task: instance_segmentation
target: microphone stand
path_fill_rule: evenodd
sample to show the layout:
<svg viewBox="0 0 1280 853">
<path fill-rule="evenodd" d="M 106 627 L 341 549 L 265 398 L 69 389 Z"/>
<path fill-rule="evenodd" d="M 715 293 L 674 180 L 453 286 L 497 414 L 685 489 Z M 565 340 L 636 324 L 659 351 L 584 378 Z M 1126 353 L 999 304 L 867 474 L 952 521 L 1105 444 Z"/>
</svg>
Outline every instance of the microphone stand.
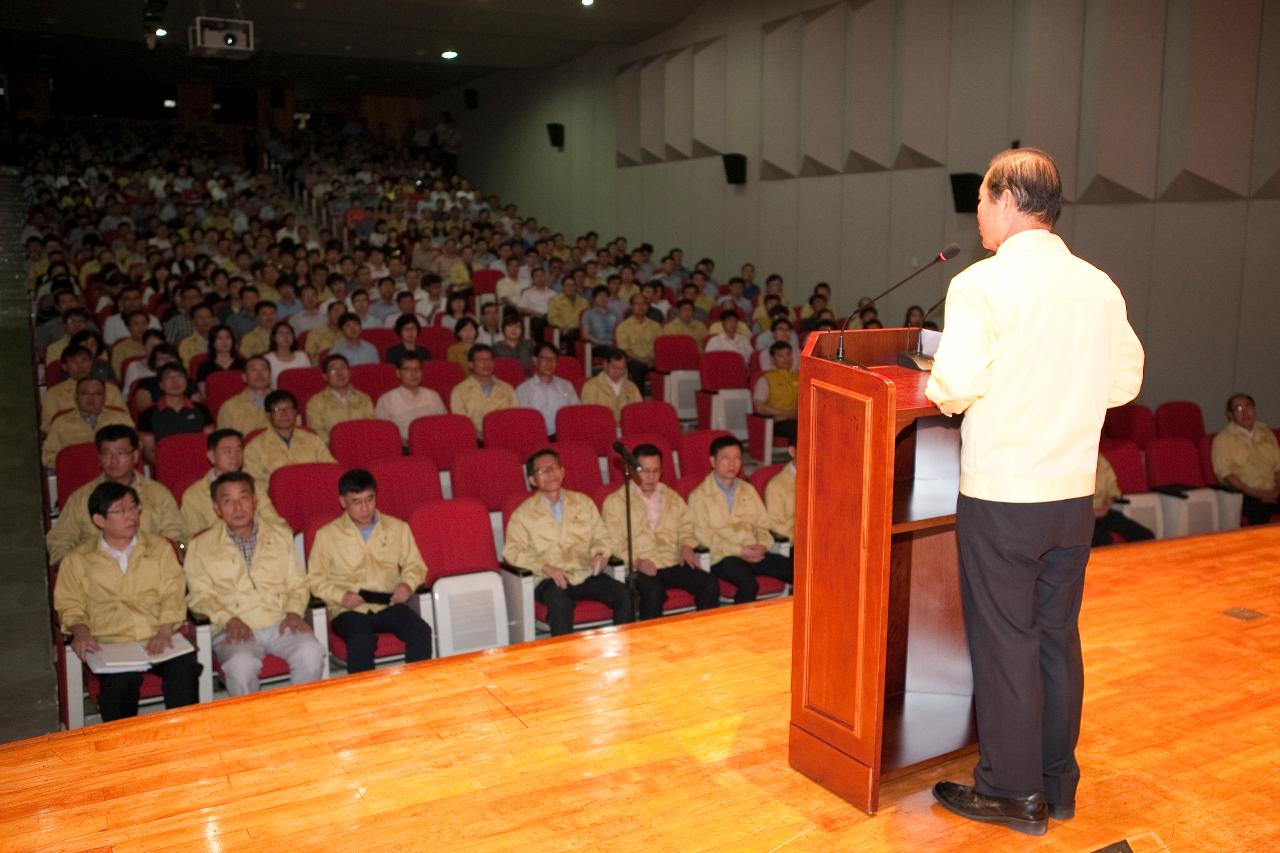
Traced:
<svg viewBox="0 0 1280 853">
<path fill-rule="evenodd" d="M 867 305 L 873 305 L 879 300 L 890 294 L 912 279 L 938 264 L 946 261 L 956 256 L 960 250 L 959 244 L 952 243 L 947 246 L 928 263 L 907 276 L 871 300 Z M 838 346 L 835 355 L 827 358 L 832 361 L 851 364 L 856 367 L 866 370 L 867 366 L 853 360 L 846 359 L 845 354 L 844 337 L 850 323 L 857 312 L 853 312 L 848 316 L 838 332 Z"/>
<path fill-rule="evenodd" d="M 923 325 L 930 315 L 946 302 L 946 295 L 926 311 L 921 320 L 920 332 L 917 337 L 916 345 L 912 351 L 899 353 L 898 358 L 898 365 L 921 371 L 928 371 L 932 369 L 933 357 L 924 355 L 922 349 L 922 342 L 924 329 Z"/>
<path fill-rule="evenodd" d="M 626 522 L 626 583 L 632 598 L 633 611 L 639 619 L 640 598 L 633 557 L 632 501 L 631 492 L 634 470 L 620 451 L 620 456 L 626 476 L 623 485 Z"/>
</svg>

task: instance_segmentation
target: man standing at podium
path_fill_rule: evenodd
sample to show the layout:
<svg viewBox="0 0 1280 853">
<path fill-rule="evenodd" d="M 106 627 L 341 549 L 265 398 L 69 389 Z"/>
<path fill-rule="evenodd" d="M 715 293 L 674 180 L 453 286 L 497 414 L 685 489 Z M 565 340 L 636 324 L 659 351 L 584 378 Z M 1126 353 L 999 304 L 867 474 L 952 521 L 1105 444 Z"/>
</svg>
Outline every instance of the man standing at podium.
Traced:
<svg viewBox="0 0 1280 853">
<path fill-rule="evenodd" d="M 963 413 L 960 487 L 956 526 L 963 612 L 972 663 L 979 746 L 973 786 L 940 781 L 933 796 L 948 810 L 975 821 L 998 823 L 1034 836 L 1047 832 L 1048 818 L 1071 819 L 1080 772 L 1073 753 L 1079 733 L 1084 676 L 1077 623 L 1093 526 L 1092 500 L 1099 438 L 1105 409 L 1132 401 L 1141 386 L 1144 353 L 1127 319 L 1124 297 L 1106 274 L 1073 255 L 1052 229 L 1061 211 L 1061 179 L 1052 157 L 1033 148 L 1004 151 L 993 159 L 981 185 L 977 217 L 983 246 L 996 253 L 953 278 L 946 302 L 946 328 L 925 393 L 947 416 Z"/>
</svg>

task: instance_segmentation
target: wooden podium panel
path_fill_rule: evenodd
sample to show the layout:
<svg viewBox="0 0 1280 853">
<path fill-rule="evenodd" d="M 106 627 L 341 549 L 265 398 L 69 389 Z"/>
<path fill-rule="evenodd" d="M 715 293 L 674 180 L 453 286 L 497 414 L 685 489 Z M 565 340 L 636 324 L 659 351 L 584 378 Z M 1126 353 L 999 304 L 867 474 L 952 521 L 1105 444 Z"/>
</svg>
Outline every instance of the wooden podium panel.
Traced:
<svg viewBox="0 0 1280 853">
<path fill-rule="evenodd" d="M 977 741 L 972 719 L 972 680 L 960 608 L 954 532 L 955 501 L 958 488 L 958 439 L 952 419 L 944 419 L 922 394 L 929 374 L 895 366 L 897 352 L 913 348 L 917 330 L 891 329 L 844 333 L 846 358 L 869 366 L 865 369 L 822 357 L 836 352 L 837 333 L 811 335 L 801 361 L 796 511 L 796 572 L 789 760 L 793 766 L 869 813 L 876 810 L 880 782 L 971 748 Z"/>
</svg>

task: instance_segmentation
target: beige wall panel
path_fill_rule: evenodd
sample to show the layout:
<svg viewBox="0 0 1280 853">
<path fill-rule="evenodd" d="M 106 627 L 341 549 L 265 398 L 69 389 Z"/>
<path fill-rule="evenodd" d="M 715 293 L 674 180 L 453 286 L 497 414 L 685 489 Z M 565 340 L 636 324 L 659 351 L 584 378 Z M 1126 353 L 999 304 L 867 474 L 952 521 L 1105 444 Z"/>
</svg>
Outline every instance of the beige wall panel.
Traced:
<svg viewBox="0 0 1280 853">
<path fill-rule="evenodd" d="M 875 295 L 930 261 L 946 244 L 945 235 L 946 223 L 953 214 L 948 174 L 945 169 L 930 168 L 898 171 L 891 174 L 889 254 L 885 279 L 882 284 L 872 286 L 871 296 Z M 886 327 L 900 321 L 909 305 L 918 304 L 933 294 L 941 294 L 945 279 L 944 264 L 920 275 L 877 304 Z"/>
<path fill-rule="evenodd" d="M 1127 204 L 1123 205 L 1078 205 L 1073 208 L 1074 228 L 1068 246 L 1072 251 L 1108 274 L 1124 294 L 1131 323 L 1144 343 L 1147 339 L 1152 270 L 1155 204 Z"/>
<path fill-rule="evenodd" d="M 620 157 L 618 165 L 631 165 L 641 162 L 639 127 L 640 129 L 640 113 L 639 64 L 631 64 L 620 70 L 614 78 L 615 150 Z"/>
<path fill-rule="evenodd" d="M 664 119 L 664 59 L 660 56 L 644 60 L 639 71 L 640 125 L 639 131 L 643 162 L 658 162 L 665 159 L 665 149 L 663 123 Z"/>
<path fill-rule="evenodd" d="M 759 184 L 760 221 L 757 259 L 758 281 L 762 284 L 768 275 L 777 273 L 783 276 L 788 296 L 792 301 L 800 297 L 802 287 L 797 278 L 798 215 L 799 203 L 798 180 L 764 181 Z"/>
<path fill-rule="evenodd" d="M 1014 0 L 953 0 L 951 17 L 953 45 L 949 85 L 946 164 L 950 172 L 983 172 L 992 155 L 1010 145 L 1011 61 L 1010 46 L 1013 30 Z"/>
<path fill-rule="evenodd" d="M 803 17 L 796 16 L 787 19 L 765 24 L 763 36 L 763 80 L 761 96 L 761 161 L 758 173 L 763 178 L 774 179 L 799 175 L 801 164 L 800 141 L 800 106 L 801 52 Z"/>
<path fill-rule="evenodd" d="M 692 133 L 695 156 L 725 151 L 726 43 L 725 38 L 718 38 L 708 43 L 694 48 L 692 60 L 693 66 L 693 100 Z"/>
<path fill-rule="evenodd" d="M 1231 389 L 1248 392 L 1255 398 L 1259 417 L 1273 427 L 1280 425 L 1280 374 L 1276 369 L 1277 320 L 1280 316 L 1280 288 L 1277 284 L 1277 271 L 1280 267 L 1280 200 L 1259 200 L 1248 204 L 1239 328 L 1236 345 L 1236 370 Z M 1214 408 L 1220 412 L 1226 396 L 1224 392 Z M 1216 418 L 1206 410 L 1206 424 L 1216 423 Z"/>
<path fill-rule="evenodd" d="M 900 0 L 898 25 L 899 45 L 897 52 L 897 125 L 895 163 L 898 168 L 920 168 L 945 164 L 947 153 L 947 129 L 951 41 L 951 3 L 947 0 Z"/>
<path fill-rule="evenodd" d="M 842 171 L 845 152 L 843 136 L 844 125 L 845 3 L 839 3 L 803 16 L 800 93 L 801 113 L 799 126 L 803 173 L 807 175 L 833 174 Z"/>
<path fill-rule="evenodd" d="M 1074 200 L 1077 186 L 1076 149 L 1079 136 L 1081 67 L 1084 29 L 1084 0 L 1018 0 L 1015 6 L 1010 136 L 1021 140 L 1023 145 L 1041 148 L 1053 154 L 1062 175 L 1064 194 L 1068 200 Z"/>
<path fill-rule="evenodd" d="M 665 154 L 669 159 L 692 156 L 693 120 L 693 48 L 687 47 L 666 56 L 664 67 L 664 123 L 663 130 L 666 149 Z"/>
<path fill-rule="evenodd" d="M 1251 193 L 1264 192 L 1268 198 L 1280 198 L 1280 0 L 1266 0 L 1264 5 L 1260 54 L 1258 66 L 1257 97 L 1253 135 L 1252 169 L 1250 187 Z"/>
<path fill-rule="evenodd" d="M 895 5 L 893 0 L 872 0 L 850 11 L 846 17 L 846 95 L 844 115 L 847 150 L 845 171 L 862 172 L 888 168 L 893 161 L 895 58 Z"/>
<path fill-rule="evenodd" d="M 692 268 L 689 257 L 694 261 L 703 256 L 712 258 L 717 264 L 717 277 L 723 280 L 731 274 L 721 268 L 728 262 L 725 247 L 725 200 L 730 188 L 725 180 L 721 158 L 717 156 L 693 159 L 688 164 L 688 181 L 692 189 L 690 207 L 690 223 L 686 248 L 686 266 Z"/>
<path fill-rule="evenodd" d="M 798 188 L 797 219 L 798 236 L 797 247 L 797 272 L 798 298 L 805 300 L 810 294 L 814 285 L 821 280 L 834 285 L 839 276 L 841 267 L 842 209 L 842 181 L 839 175 L 799 179 L 796 183 Z"/>
<path fill-rule="evenodd" d="M 889 172 L 871 172 L 843 176 L 842 191 L 841 276 L 839 282 L 832 282 L 836 314 L 843 316 L 852 310 L 861 296 L 871 296 L 887 287 L 890 235 L 890 222 L 884 211 L 889 210 L 892 188 L 892 178 Z"/>
</svg>

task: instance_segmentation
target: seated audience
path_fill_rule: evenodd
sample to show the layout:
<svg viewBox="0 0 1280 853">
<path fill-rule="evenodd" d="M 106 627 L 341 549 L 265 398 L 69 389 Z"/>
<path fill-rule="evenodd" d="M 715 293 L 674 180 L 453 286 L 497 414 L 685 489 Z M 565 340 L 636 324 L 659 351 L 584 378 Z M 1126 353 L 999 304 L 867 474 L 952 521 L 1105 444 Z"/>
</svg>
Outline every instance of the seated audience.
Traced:
<svg viewBox="0 0 1280 853">
<path fill-rule="evenodd" d="M 292 531 L 258 516 L 254 479 L 241 471 L 219 475 L 210 488 L 214 511 L 220 522 L 193 538 L 184 563 L 190 609 L 209 618 L 213 629 L 212 650 L 220 665 L 228 694 L 234 697 L 258 691 L 262 661 L 268 653 L 287 660 L 293 685 L 318 680 L 324 672 L 325 654 L 305 617 L 309 599 L 307 581 L 294 548 Z"/>
<path fill-rule="evenodd" d="M 238 349 L 241 356 L 245 358 L 266 353 L 271 348 L 271 333 L 278 320 L 278 314 L 276 305 L 273 301 L 263 300 L 255 304 L 255 312 L 256 326 L 248 332 L 240 339 Z"/>
<path fill-rule="evenodd" d="M 151 329 L 148 324 L 150 317 L 146 312 L 139 310 L 128 313 L 127 324 L 127 336 L 116 341 L 111 347 L 111 364 L 114 375 L 120 377 L 124 375 L 125 362 L 134 358 L 145 358 L 147 350 L 144 340 L 147 332 Z"/>
<path fill-rule="evenodd" d="M 397 364 L 396 373 L 400 386 L 390 390 L 380 396 L 374 410 L 375 417 L 395 423 L 400 433 L 403 445 L 408 446 L 410 425 L 417 418 L 448 413 L 445 406 L 437 391 L 422 387 L 422 361 L 415 355 L 404 355 Z"/>
<path fill-rule="evenodd" d="M 264 355 L 270 367 L 271 383 L 273 390 L 277 385 L 280 374 L 288 370 L 311 367 L 311 362 L 304 352 L 300 349 L 293 326 L 286 320 L 279 320 L 272 329 L 269 342 L 269 349 Z"/>
<path fill-rule="evenodd" d="M 641 293 L 631 298 L 631 314 L 616 325 L 615 336 L 617 347 L 627 355 L 629 373 L 634 384 L 643 391 L 648 369 L 653 366 L 654 350 L 654 343 L 662 330 L 658 323 L 649 318 L 649 303 Z"/>
<path fill-rule="evenodd" d="M 492 347 L 494 357 L 509 357 L 518 359 L 527 376 L 533 371 L 534 342 L 524 336 L 524 324 L 519 314 L 509 313 L 504 318 L 502 322 L 502 339 Z"/>
<path fill-rule="evenodd" d="M 722 329 L 719 333 L 711 335 L 707 340 L 705 346 L 705 353 L 722 351 L 736 352 L 743 358 L 744 366 L 749 363 L 754 349 L 752 345 L 750 335 L 740 326 L 738 314 L 730 309 L 721 313 L 719 319 Z"/>
<path fill-rule="evenodd" d="M 774 436 L 786 438 L 791 445 L 796 442 L 799 376 L 797 371 L 792 369 L 793 351 L 790 344 L 783 341 L 777 341 L 768 350 L 774 367 L 760 376 L 753 390 L 754 409 L 756 413 L 774 419 Z"/>
<path fill-rule="evenodd" d="M 191 320 L 193 331 L 178 343 L 178 352 L 180 360 L 185 364 L 190 364 L 197 355 L 208 354 L 208 346 L 209 334 L 217 322 L 213 310 L 207 305 L 202 304 L 194 307 L 191 312 Z"/>
<path fill-rule="evenodd" d="M 469 354 L 470 375 L 452 389 L 449 408 L 452 413 L 464 415 L 472 421 L 478 436 L 482 436 L 482 425 L 484 416 L 493 411 L 519 407 L 519 402 L 515 390 L 511 385 L 494 376 L 494 353 L 491 348 L 481 344 L 475 344 Z"/>
<path fill-rule="evenodd" d="M 770 480 L 765 489 L 764 500 L 771 524 L 770 531 L 790 540 L 794 540 L 795 515 L 796 458 L 796 447 L 793 443 L 786 448 L 791 461 Z"/>
<path fill-rule="evenodd" d="M 210 472 L 190 485 L 181 496 L 179 506 L 187 530 L 194 535 L 217 523 L 218 518 L 213 508 L 211 486 L 222 474 L 242 471 L 244 462 L 244 437 L 234 429 L 219 429 L 209 434 L 206 442 L 208 459 L 211 466 Z M 287 526 L 286 522 L 278 515 L 267 492 L 268 482 L 255 480 L 255 491 L 259 516 L 276 524 Z"/>
<path fill-rule="evenodd" d="M 409 356 L 417 358 L 420 362 L 430 360 L 431 353 L 417 342 L 421 326 L 418 320 L 413 314 L 403 314 L 396 318 L 394 329 L 400 341 L 387 350 L 385 361 L 397 366 L 404 357 Z"/>
<path fill-rule="evenodd" d="M 77 381 L 76 388 L 75 408 L 62 411 L 53 420 L 42 447 L 41 461 L 45 467 L 52 469 L 61 450 L 71 445 L 92 442 L 98 429 L 110 425 L 116 424 L 134 427 L 133 420 L 126 409 L 105 405 L 106 383 L 99 379 L 87 377 Z"/>
<path fill-rule="evenodd" d="M 276 390 L 267 396 L 264 404 L 271 427 L 248 441 L 244 450 L 244 470 L 260 483 L 269 484 L 271 473 L 286 465 L 317 462 L 336 462 L 325 442 L 313 432 L 297 427 L 298 412 L 296 397 L 286 390 Z"/>
<path fill-rule="evenodd" d="M 71 647 L 82 661 L 90 651 L 99 651 L 102 644 L 140 642 L 149 654 L 161 654 L 173 648 L 172 637 L 186 619 L 183 571 L 168 540 L 140 530 L 141 499 L 136 489 L 111 481 L 97 484 L 87 498 L 87 513 L 97 533 L 64 557 L 54 587 L 53 600 L 63 632 L 71 635 Z M 165 708 L 173 708 L 197 703 L 200 667 L 192 651 L 149 666 L 161 678 Z M 96 702 L 104 722 L 136 716 L 144 671 L 96 675 L 101 686 Z"/>
<path fill-rule="evenodd" d="M 558 358 L 556 348 L 548 343 L 542 343 L 536 349 L 534 374 L 515 390 L 520 407 L 537 410 L 544 418 L 548 435 L 554 437 L 556 413 L 561 409 L 581 402 L 571 382 L 556 375 Z"/>
<path fill-rule="evenodd" d="M 212 373 L 222 370 L 243 371 L 244 362 L 235 349 L 235 340 L 231 329 L 225 325 L 216 325 L 210 331 L 208 337 L 207 360 L 200 364 L 196 377 L 203 393 L 203 384 Z"/>
<path fill-rule="evenodd" d="M 155 445 L 172 435 L 191 433 L 211 432 L 215 426 L 215 418 L 203 403 L 195 401 L 188 393 L 189 380 L 186 373 L 179 364 L 171 363 L 160 366 L 157 375 L 161 396 L 152 406 L 141 413 L 138 420 L 138 431 L 141 437 L 143 455 L 150 464 L 155 465 Z"/>
<path fill-rule="evenodd" d="M 65 411 L 73 411 L 76 407 L 76 399 L 78 384 L 80 380 L 91 376 L 94 359 L 90 351 L 81 345 L 66 348 L 61 357 L 66 378 L 46 390 L 41 406 L 41 431 L 46 433 L 50 430 L 54 417 Z M 103 383 L 105 388 L 105 406 L 120 409 L 128 409 L 119 388 L 112 382 L 108 381 Z"/>
<path fill-rule="evenodd" d="M 340 328 L 340 321 L 347 313 L 345 303 L 339 300 L 335 300 L 330 303 L 326 309 L 326 322 L 307 333 L 304 349 L 313 364 L 319 364 L 321 360 L 320 355 L 323 351 L 330 349 L 342 338 L 342 332 Z"/>
<path fill-rule="evenodd" d="M 1273 430 L 1257 419 L 1254 399 L 1249 394 L 1237 393 L 1229 398 L 1227 406 L 1228 425 L 1214 437 L 1212 448 L 1212 463 L 1214 471 L 1221 482 L 1243 494 L 1243 515 L 1250 525 L 1266 524 L 1273 515 L 1280 514 L 1280 448 Z"/>
<path fill-rule="evenodd" d="M 612 549 L 611 538 L 593 500 L 586 495 L 562 488 L 564 474 L 558 454 L 548 448 L 533 453 L 526 462 L 526 474 L 535 492 L 516 509 L 507 525 L 503 559 L 512 566 L 531 571 L 535 580 L 534 597 L 547 608 L 547 622 L 554 637 L 572 631 L 575 601 L 596 600 L 612 609 L 614 625 L 633 622 L 634 611 L 630 590 L 606 572 L 609 554 Z"/>
<path fill-rule="evenodd" d="M 687 299 L 682 299 L 675 308 L 676 316 L 662 327 L 662 335 L 683 335 L 693 338 L 700 348 L 708 335 L 707 325 L 695 317 L 695 306 L 693 302 Z"/>
<path fill-rule="evenodd" d="M 583 340 L 596 346 L 613 346 L 614 330 L 619 318 L 609 307 L 610 291 L 608 286 L 598 285 L 593 289 L 591 306 L 583 312 L 580 324 L 580 335 Z"/>
<path fill-rule="evenodd" d="M 218 429 L 233 429 L 243 435 L 269 426 L 264 402 L 272 389 L 272 372 L 269 360 L 259 355 L 247 358 L 243 374 L 246 388 L 224 402 L 218 411 L 217 422 Z"/>
<path fill-rule="evenodd" d="M 142 501 L 140 528 L 143 533 L 162 536 L 178 543 L 186 543 L 188 532 L 173 497 L 165 486 L 145 476 L 136 469 L 140 454 L 138 433 L 132 427 L 117 424 L 100 427 L 94 439 L 102 474 L 75 490 L 63 503 L 63 509 L 46 536 L 46 543 L 50 565 L 56 565 L 77 546 L 97 536 L 99 530 L 94 526 L 88 507 L 88 499 L 98 485 L 104 482 L 113 482 L 133 488 Z"/>
<path fill-rule="evenodd" d="M 349 363 L 343 355 L 331 352 L 324 360 L 323 369 L 327 387 L 313 395 L 306 405 L 306 423 L 327 445 L 332 427 L 341 422 L 375 417 L 373 403 L 368 395 L 351 385 L 351 372 Z"/>
<path fill-rule="evenodd" d="M 308 582 L 312 594 L 324 601 L 333 631 L 347 643 L 347 672 L 356 673 L 373 669 L 378 632 L 391 632 L 404 643 L 406 663 L 429 659 L 432 651 L 431 627 L 406 603 L 425 579 L 428 571 L 407 523 L 378 511 L 376 504 L 376 480 L 366 469 L 351 469 L 340 478 L 338 486 L 342 515 L 317 531 L 308 562 Z M 389 595 L 389 600 L 365 600 L 366 593 Z"/>
<path fill-rule="evenodd" d="M 501 318 L 499 307 L 495 301 L 489 301 L 482 304 L 479 309 L 480 317 L 475 342 L 483 343 L 492 346 L 502 340 L 503 336 Z"/>
<path fill-rule="evenodd" d="M 471 348 L 476 342 L 478 334 L 478 324 L 470 316 L 459 317 L 453 327 L 455 342 L 448 347 L 445 355 L 446 359 L 459 365 L 465 372 L 468 368 L 468 354 Z"/>
<path fill-rule="evenodd" d="M 723 436 L 713 441 L 710 447 L 711 472 L 690 494 L 689 503 L 695 534 L 699 542 L 709 548 L 713 575 L 736 586 L 735 603 L 754 601 L 758 594 L 757 576 L 766 575 L 791 583 L 793 578 L 792 560 L 769 551 L 774 539 L 770 532 L 771 522 L 766 507 L 753 487 L 739 478 L 742 468 L 742 444 L 736 437 Z"/>
<path fill-rule="evenodd" d="M 572 354 L 575 342 L 581 337 L 581 318 L 589 306 L 587 301 L 580 295 L 578 282 L 572 277 L 567 277 L 562 284 L 560 293 L 554 296 L 548 301 L 547 312 L 547 321 L 550 326 L 560 330 L 560 345 L 563 352 Z"/>
<path fill-rule="evenodd" d="M 342 315 L 338 322 L 341 333 L 340 339 L 335 342 L 329 350 L 329 356 L 338 355 L 343 357 L 349 366 L 379 364 L 379 356 L 376 347 L 361 338 L 362 326 L 360 317 L 351 311 Z"/>
<path fill-rule="evenodd" d="M 612 411 L 616 422 L 620 422 L 621 410 L 628 404 L 642 401 L 642 396 L 636 385 L 628 377 L 628 356 L 620 350 L 610 348 L 602 351 L 604 362 L 603 370 L 584 383 L 582 387 L 581 400 L 584 404 L 604 405 Z"/>
<path fill-rule="evenodd" d="M 1099 453 L 1098 459 L 1093 506 L 1095 521 L 1092 543 L 1092 548 L 1113 544 L 1112 534 L 1118 534 L 1125 542 L 1150 540 L 1154 538 L 1152 531 L 1113 508 L 1115 501 L 1121 497 L 1121 491 L 1113 468 L 1105 457 Z"/>
<path fill-rule="evenodd" d="M 719 590 L 716 576 L 701 570 L 688 506 L 678 493 L 661 482 L 664 455 L 654 444 L 641 444 L 632 452 L 640 464 L 640 470 L 630 472 L 630 482 L 622 488 L 632 489 L 630 520 L 632 539 L 631 556 L 639 598 L 639 619 L 651 619 L 662 616 L 668 589 L 681 589 L 693 596 L 697 610 L 713 609 L 719 605 Z M 627 525 L 626 496 L 620 488 L 604 499 L 603 520 L 613 539 L 613 555 L 625 558 L 627 554 Z"/>
</svg>

